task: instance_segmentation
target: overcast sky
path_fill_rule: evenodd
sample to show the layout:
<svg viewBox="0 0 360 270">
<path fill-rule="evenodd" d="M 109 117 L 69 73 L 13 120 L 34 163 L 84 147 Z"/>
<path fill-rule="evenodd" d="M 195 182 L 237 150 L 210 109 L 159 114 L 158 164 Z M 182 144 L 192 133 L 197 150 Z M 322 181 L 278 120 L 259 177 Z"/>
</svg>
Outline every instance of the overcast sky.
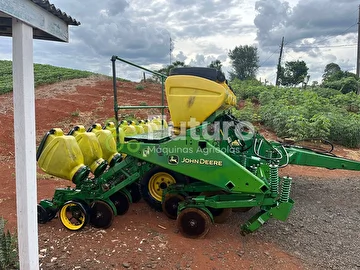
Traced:
<svg viewBox="0 0 360 270">
<path fill-rule="evenodd" d="M 149 1 L 139 0 L 89 0 L 85 1 L 63 0 L 49 0 L 57 7 L 82 23 L 79 27 L 70 26 L 70 43 L 60 43 L 34 40 L 34 62 L 92 71 L 111 75 L 111 56 L 115 55 L 152 69 L 158 69 L 170 63 L 169 43 L 170 35 L 174 42 L 171 61 L 179 60 L 194 66 L 207 66 L 213 60 L 220 59 L 226 72 L 232 69 L 228 56 L 228 51 L 240 45 L 253 45 L 258 47 L 261 65 L 257 77 L 275 83 L 276 67 L 279 55 L 281 38 L 285 37 L 283 61 L 305 60 L 309 68 L 310 81 L 320 80 L 326 63 L 336 62 L 343 70 L 355 72 L 356 66 L 356 54 L 358 9 L 359 1 L 351 0 L 290 0 L 286 1 L 276 0 L 153 0 Z M 125 65 L 119 65 L 118 76 L 134 80 L 141 80 L 141 72 Z M 11 38 L 0 37 L 0 59 L 11 59 Z"/>
</svg>

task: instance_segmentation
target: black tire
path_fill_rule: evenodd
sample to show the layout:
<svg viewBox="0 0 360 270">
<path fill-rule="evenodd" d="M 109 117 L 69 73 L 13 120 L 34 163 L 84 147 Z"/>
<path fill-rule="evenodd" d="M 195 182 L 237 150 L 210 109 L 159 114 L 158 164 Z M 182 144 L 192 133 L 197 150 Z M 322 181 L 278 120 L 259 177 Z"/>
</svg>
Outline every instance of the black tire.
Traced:
<svg viewBox="0 0 360 270">
<path fill-rule="evenodd" d="M 213 216 L 214 222 L 217 223 L 225 223 L 230 216 L 232 212 L 232 208 L 214 208 L 208 207 L 209 210 Z M 203 192 L 199 194 L 202 195 L 209 197 L 216 195 L 223 194 L 225 194 L 225 192 L 221 191 L 212 191 L 208 192 Z"/>
<path fill-rule="evenodd" d="M 140 188 L 139 184 L 137 183 L 133 183 L 128 186 L 127 185 L 127 189 L 131 195 L 132 203 L 136 203 L 140 201 L 142 197 L 141 195 Z"/>
<path fill-rule="evenodd" d="M 224 223 L 228 220 L 232 213 L 232 208 L 214 208 L 208 207 L 209 210 L 213 216 L 214 222 L 215 223 Z"/>
<path fill-rule="evenodd" d="M 116 207 L 117 215 L 124 215 L 129 209 L 130 204 L 128 196 L 124 193 L 120 191 L 118 191 L 110 196 L 109 198 L 115 206 Z"/>
<path fill-rule="evenodd" d="M 48 213 L 47 212 L 45 208 L 39 204 L 37 205 L 37 209 L 38 223 L 40 224 L 44 224 L 49 221 Z"/>
<path fill-rule="evenodd" d="M 183 196 L 179 194 L 168 194 L 170 193 L 166 194 L 164 201 L 162 204 L 162 210 L 168 218 L 176 220 L 177 219 L 178 205 L 181 202 L 185 200 L 184 196 Z"/>
<path fill-rule="evenodd" d="M 114 213 L 110 205 L 104 201 L 98 200 L 92 203 L 90 207 L 90 223 L 93 227 L 97 228 L 101 228 L 105 229 L 110 227 L 113 221 L 114 217 Z"/>
<path fill-rule="evenodd" d="M 200 209 L 194 208 L 186 208 L 180 212 L 177 218 L 177 226 L 181 234 L 186 237 L 194 239 L 197 238 L 204 238 L 209 231 L 212 223 L 209 214 Z"/>
<path fill-rule="evenodd" d="M 183 184 L 187 183 L 186 179 L 188 179 L 183 175 L 175 172 L 161 167 L 159 166 L 155 166 L 146 173 L 144 175 L 140 182 L 140 192 L 144 200 L 154 209 L 158 211 L 162 211 L 162 190 L 166 188 L 169 185 L 177 183 Z"/>
</svg>

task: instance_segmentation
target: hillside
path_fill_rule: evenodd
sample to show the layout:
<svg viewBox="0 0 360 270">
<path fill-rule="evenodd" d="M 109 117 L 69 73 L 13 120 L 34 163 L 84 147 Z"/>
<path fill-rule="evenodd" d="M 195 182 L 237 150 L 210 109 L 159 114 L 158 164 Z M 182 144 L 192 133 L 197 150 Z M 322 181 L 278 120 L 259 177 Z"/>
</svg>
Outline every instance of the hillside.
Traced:
<svg viewBox="0 0 360 270">
<path fill-rule="evenodd" d="M 40 64 L 34 64 L 34 72 L 35 86 L 55 83 L 56 82 L 79 78 L 86 78 L 96 74 L 91 72 L 72 69 Z M 12 61 L 0 60 L 0 94 L 6 93 L 12 91 Z"/>
</svg>

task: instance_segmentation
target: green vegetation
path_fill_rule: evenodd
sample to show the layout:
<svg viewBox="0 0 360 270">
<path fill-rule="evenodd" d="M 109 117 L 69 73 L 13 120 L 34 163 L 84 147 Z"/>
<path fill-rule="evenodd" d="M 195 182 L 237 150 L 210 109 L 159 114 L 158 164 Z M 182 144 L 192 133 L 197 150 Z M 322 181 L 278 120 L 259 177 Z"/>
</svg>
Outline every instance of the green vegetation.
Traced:
<svg viewBox="0 0 360 270">
<path fill-rule="evenodd" d="M 181 61 L 176 61 L 174 62 L 170 65 L 168 65 L 156 71 L 156 72 L 161 73 L 167 76 L 169 75 L 171 69 L 174 68 L 182 67 L 186 67 L 185 63 Z M 154 75 L 155 78 L 158 78 L 158 76 Z"/>
<path fill-rule="evenodd" d="M 327 88 L 330 88 L 338 90 L 343 93 L 345 94 L 351 92 L 357 92 L 359 85 L 358 79 L 359 79 L 356 74 L 346 71 L 342 71 L 340 67 L 335 63 L 330 63 L 325 66 L 323 77 L 323 86 Z"/>
<path fill-rule="evenodd" d="M 232 86 L 239 100 L 246 100 L 245 104 L 242 109 L 236 112 L 236 116 L 242 120 L 261 123 L 275 132 L 280 137 L 291 137 L 295 139 L 318 138 L 323 138 L 350 147 L 360 147 L 360 97 L 353 92 L 343 94 L 339 91 L 331 89 L 321 88 L 309 88 L 305 90 L 297 88 L 280 88 L 272 86 L 264 86 L 255 80 L 251 81 L 247 81 L 233 80 Z"/>
<path fill-rule="evenodd" d="M 145 85 L 139 84 L 137 85 L 136 85 L 135 89 L 138 90 L 144 90 L 145 87 L 143 86 Z"/>
<path fill-rule="evenodd" d="M 15 235 L 11 234 L 8 230 L 6 232 L 5 230 L 5 226 L 6 222 L 1 216 L 0 219 L 0 270 L 17 269 L 19 268 L 19 263 L 17 247 L 17 239 Z"/>
<path fill-rule="evenodd" d="M 210 65 L 207 67 L 211 68 L 214 68 L 220 71 L 222 71 L 222 65 L 221 61 L 217 59 L 218 60 L 211 61 Z"/>
<path fill-rule="evenodd" d="M 72 112 L 71 111 L 71 116 L 76 117 L 78 117 L 80 115 L 80 111 L 77 109 L 76 111 Z"/>
<path fill-rule="evenodd" d="M 243 46 L 240 45 L 235 47 L 234 49 L 229 51 L 228 55 L 231 61 L 233 69 L 230 73 L 230 80 L 237 78 L 241 80 L 245 80 L 255 78 L 257 72 L 259 67 L 259 59 L 257 47 L 245 45 Z"/>
<path fill-rule="evenodd" d="M 171 64 L 172 65 L 167 65 L 160 69 L 155 71 L 158 73 L 165 74 L 163 75 L 168 76 L 170 72 L 171 69 L 181 67 L 186 67 L 185 63 L 181 61 L 176 61 Z M 151 80 L 150 78 L 150 81 L 148 77 L 147 82 L 152 82 L 159 83 L 163 82 L 161 81 L 167 79 L 165 78 L 161 78 L 160 76 L 153 74 Z"/>
<path fill-rule="evenodd" d="M 50 65 L 34 64 L 34 71 L 35 87 L 41 85 L 55 83 L 55 82 L 78 78 L 85 78 L 95 74 L 91 72 L 58 67 L 52 66 Z M 13 86 L 12 83 L 12 61 L 0 60 L 0 94 L 6 93 L 12 91 Z"/>
<path fill-rule="evenodd" d="M 297 60 L 298 61 L 288 61 L 285 63 L 285 67 L 280 67 L 279 80 L 280 84 L 286 86 L 292 86 L 294 87 L 299 84 L 302 83 L 306 82 L 306 78 L 308 75 L 308 68 L 305 62 Z"/>
</svg>

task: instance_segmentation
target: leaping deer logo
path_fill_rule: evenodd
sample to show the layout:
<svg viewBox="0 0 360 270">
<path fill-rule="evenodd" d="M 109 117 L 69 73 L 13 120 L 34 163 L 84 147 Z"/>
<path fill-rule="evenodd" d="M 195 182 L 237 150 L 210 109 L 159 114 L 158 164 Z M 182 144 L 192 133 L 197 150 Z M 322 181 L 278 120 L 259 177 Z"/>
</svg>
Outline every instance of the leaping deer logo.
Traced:
<svg viewBox="0 0 360 270">
<path fill-rule="evenodd" d="M 148 148 L 147 148 L 143 150 L 143 157 L 147 157 L 150 153 L 150 149 Z"/>
<path fill-rule="evenodd" d="M 179 161 L 179 157 L 177 156 L 171 155 L 173 156 L 169 156 L 168 161 L 168 163 L 173 165 L 177 165 Z"/>
</svg>

